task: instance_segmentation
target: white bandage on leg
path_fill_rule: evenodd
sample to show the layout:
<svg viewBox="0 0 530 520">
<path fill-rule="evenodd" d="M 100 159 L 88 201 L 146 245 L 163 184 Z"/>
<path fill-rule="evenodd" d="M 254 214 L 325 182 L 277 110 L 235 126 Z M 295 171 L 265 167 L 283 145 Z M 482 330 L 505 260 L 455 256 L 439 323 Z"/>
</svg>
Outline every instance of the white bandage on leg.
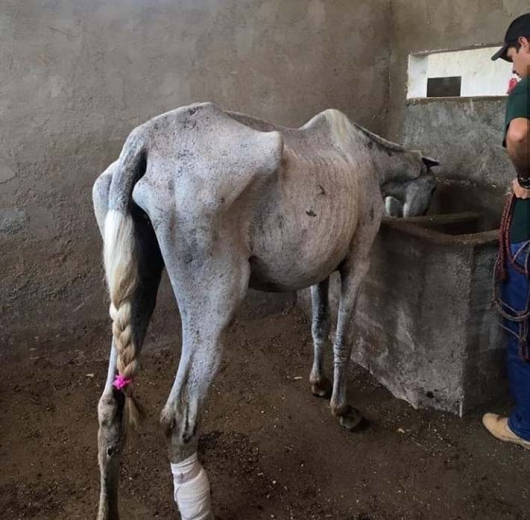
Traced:
<svg viewBox="0 0 530 520">
<path fill-rule="evenodd" d="M 198 460 L 196 453 L 187 459 L 179 463 L 171 463 L 171 467 L 174 483 L 174 498 L 176 502 L 183 520 L 209 520 L 213 517 L 211 510 L 210 483 L 206 472 Z"/>
</svg>

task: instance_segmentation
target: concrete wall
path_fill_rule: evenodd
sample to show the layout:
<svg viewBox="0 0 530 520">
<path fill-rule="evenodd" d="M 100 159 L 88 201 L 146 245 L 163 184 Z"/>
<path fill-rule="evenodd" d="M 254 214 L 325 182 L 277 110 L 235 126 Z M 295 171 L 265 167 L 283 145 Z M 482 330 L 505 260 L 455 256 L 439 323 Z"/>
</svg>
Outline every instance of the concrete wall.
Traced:
<svg viewBox="0 0 530 520">
<path fill-rule="evenodd" d="M 404 143 L 412 149 L 426 150 L 428 154 L 440 160 L 442 165 L 437 174 L 439 179 L 438 187 L 429 211 L 435 214 L 474 211 L 484 216 L 485 229 L 494 229 L 498 228 L 508 185 L 515 174 L 508 156 L 502 145 L 502 130 L 504 123 L 506 98 L 459 98 L 410 100 L 406 106 L 403 127 Z"/>
<path fill-rule="evenodd" d="M 478 46 L 495 45 L 500 43 L 510 22 L 517 16 L 529 11 L 528 0 L 468 0 L 464 2 L 456 2 L 452 0 L 441 0 L 434 2 L 430 0 L 392 0 L 393 20 L 391 68 L 389 126 L 389 135 L 393 138 L 403 138 L 402 124 L 405 118 L 408 55 L 415 53 L 439 50 L 456 50 Z"/>
<path fill-rule="evenodd" d="M 498 45 L 487 47 L 483 47 L 464 50 L 439 52 L 410 55 L 408 67 L 408 75 L 407 98 L 427 97 L 428 78 L 435 78 L 459 76 L 461 80 L 461 90 L 460 95 L 464 97 L 489 96 L 506 96 L 508 82 L 512 76 L 513 65 L 503 60 L 492 61 L 491 56 L 499 49 Z"/>
<path fill-rule="evenodd" d="M 245 112 L 288 125 L 299 125 L 323 108 L 336 107 L 378 133 L 385 129 L 388 86 L 388 40 L 391 22 L 389 0 L 334 0 L 226 0 L 113 0 L 46 0 L 2 0 L 0 8 L 0 247 L 2 253 L 0 355 L 45 351 L 45 355 L 62 345 L 71 350 L 82 348 L 96 328 L 107 334 L 106 309 L 100 262 L 100 241 L 91 209 L 91 187 L 95 178 L 118 154 L 125 137 L 138 124 L 159 113 L 197 100 L 211 100 L 226 108 Z"/>
<path fill-rule="evenodd" d="M 393 0 L 393 42 L 390 72 L 390 101 L 388 133 L 390 137 L 437 159 L 443 164 L 437 174 L 445 181 L 435 196 L 433 208 L 436 212 L 476 211 L 486 216 L 486 227 L 492 229 L 498 226 L 506 189 L 515 174 L 508 157 L 501 145 L 506 97 L 406 100 L 408 55 L 425 51 L 452 50 L 499 44 L 511 20 L 529 10 L 528 0 L 473 0 L 464 2 L 417 0 Z"/>
</svg>

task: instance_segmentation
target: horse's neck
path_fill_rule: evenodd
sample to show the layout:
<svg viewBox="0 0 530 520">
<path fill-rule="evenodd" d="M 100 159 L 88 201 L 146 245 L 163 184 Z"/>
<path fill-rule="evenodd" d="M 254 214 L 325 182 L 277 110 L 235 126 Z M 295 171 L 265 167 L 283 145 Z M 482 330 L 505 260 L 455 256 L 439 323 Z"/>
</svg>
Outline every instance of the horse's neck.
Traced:
<svg viewBox="0 0 530 520">
<path fill-rule="evenodd" d="M 390 152 L 380 149 L 374 152 L 374 161 L 378 174 L 380 185 L 391 182 L 398 182 L 403 180 L 405 174 L 412 171 L 414 167 L 411 160 L 410 154 L 405 151 L 400 151 Z"/>
<path fill-rule="evenodd" d="M 411 168 L 411 153 L 399 144 L 387 140 L 371 132 L 358 124 L 354 124 L 358 140 L 365 149 L 368 149 L 378 176 L 380 185 L 396 180 L 400 179 L 405 171 Z"/>
</svg>

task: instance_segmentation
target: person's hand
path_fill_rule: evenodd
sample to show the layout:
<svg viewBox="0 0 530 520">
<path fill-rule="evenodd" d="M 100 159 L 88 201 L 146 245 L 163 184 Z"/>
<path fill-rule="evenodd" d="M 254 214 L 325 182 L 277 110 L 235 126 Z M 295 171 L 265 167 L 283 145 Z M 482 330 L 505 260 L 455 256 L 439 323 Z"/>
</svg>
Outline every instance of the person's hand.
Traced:
<svg viewBox="0 0 530 520">
<path fill-rule="evenodd" d="M 530 190 L 521 187 L 517 179 L 512 180 L 512 188 L 513 192 L 518 199 L 530 199 Z"/>
</svg>

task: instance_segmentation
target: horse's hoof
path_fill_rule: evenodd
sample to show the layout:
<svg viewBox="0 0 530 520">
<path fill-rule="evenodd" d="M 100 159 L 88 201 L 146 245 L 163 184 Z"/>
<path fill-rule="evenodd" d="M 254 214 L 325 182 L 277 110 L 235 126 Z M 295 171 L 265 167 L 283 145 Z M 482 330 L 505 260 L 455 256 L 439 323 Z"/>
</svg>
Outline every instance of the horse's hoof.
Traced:
<svg viewBox="0 0 530 520">
<path fill-rule="evenodd" d="M 360 431 L 366 429 L 369 423 L 361 414 L 359 410 L 358 410 L 352 406 L 348 406 L 346 410 L 339 416 L 340 425 L 350 431 Z"/>
<path fill-rule="evenodd" d="M 311 390 L 313 395 L 320 398 L 330 399 L 332 392 L 332 385 L 330 380 L 324 377 L 320 382 L 311 384 Z"/>
</svg>

